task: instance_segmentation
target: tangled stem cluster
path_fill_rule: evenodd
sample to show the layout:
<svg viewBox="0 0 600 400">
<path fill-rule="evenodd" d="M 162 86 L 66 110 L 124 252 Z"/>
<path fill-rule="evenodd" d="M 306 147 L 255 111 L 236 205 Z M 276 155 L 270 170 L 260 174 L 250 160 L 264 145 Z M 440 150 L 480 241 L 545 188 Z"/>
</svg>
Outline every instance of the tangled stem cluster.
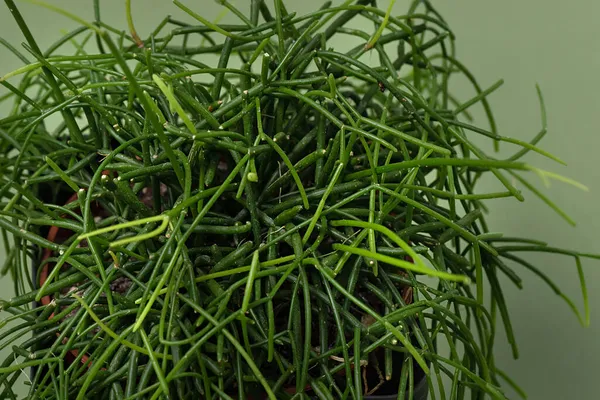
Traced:
<svg viewBox="0 0 600 400">
<path fill-rule="evenodd" d="M 557 177 L 520 161 L 530 151 L 561 161 L 536 146 L 546 131 L 544 109 L 542 131 L 530 142 L 499 135 L 486 97 L 501 85 L 501 81 L 483 90 L 466 67 L 454 56 L 454 34 L 428 0 L 414 2 L 405 15 L 395 16 L 366 0 L 330 5 L 302 16 L 289 12 L 282 1 L 249 0 L 249 11 L 236 9 L 228 0 L 219 1 L 239 20 L 236 24 L 214 24 L 178 0 L 173 1 L 194 23 L 183 22 L 168 16 L 145 38 L 136 33 L 127 0 L 128 34 L 100 19 L 100 2 L 95 0 L 96 20 L 90 23 L 50 4 L 34 1 L 82 24 L 42 52 L 12 0 L 5 0 L 26 38 L 25 52 L 9 47 L 26 65 L 0 78 L 6 90 L 0 99 L 13 110 L 0 118 L 0 226 L 8 256 L 1 272 L 13 275 L 17 296 L 1 304 L 19 324 L 0 331 L 0 347 L 14 350 L 0 366 L 0 397 L 13 397 L 13 385 L 28 367 L 34 367 L 30 391 L 41 398 L 197 398 L 287 398 L 303 393 L 311 398 L 359 398 L 363 395 L 412 391 L 423 371 L 429 387 L 444 398 L 463 399 L 472 391 L 504 399 L 492 349 L 496 332 L 504 328 L 516 357 L 517 349 L 499 279 L 502 275 L 520 287 L 517 268 L 524 267 L 545 279 L 586 324 L 589 313 L 580 259 L 589 255 L 557 249 L 535 240 L 507 237 L 489 231 L 482 212 L 490 199 L 524 196 L 515 184 L 529 189 L 569 221 L 568 217 L 525 178 L 530 172 Z M 525 251 L 563 253 L 575 258 L 585 300 L 584 316 L 542 271 L 518 255 Z M 488 137 L 495 147 L 504 141 L 520 148 L 512 157 L 501 159 L 488 155 L 473 137 Z M 456 99 L 448 88 L 455 75 L 468 78 L 476 91 L 473 99 Z M 504 186 L 498 193 L 479 193 L 476 183 L 490 173 Z M 491 128 L 473 125 L 469 109 L 482 104 Z M 344 53 L 332 46 L 335 37 L 357 43 Z M 439 338 L 449 342 L 449 354 L 437 352 Z M 217 65 L 203 63 L 205 54 L 218 54 Z M 451 377 L 451 392 L 441 384 L 443 374 Z M 373 28 L 361 31 L 355 21 L 363 19 Z M 73 54 L 60 53 L 68 43 L 76 45 Z"/>
</svg>

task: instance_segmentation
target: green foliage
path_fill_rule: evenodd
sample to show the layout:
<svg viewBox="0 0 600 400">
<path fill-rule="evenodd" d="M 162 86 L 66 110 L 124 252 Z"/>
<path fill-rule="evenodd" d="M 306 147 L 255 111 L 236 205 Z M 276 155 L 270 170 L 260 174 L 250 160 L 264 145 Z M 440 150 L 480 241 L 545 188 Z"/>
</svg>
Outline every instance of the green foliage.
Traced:
<svg viewBox="0 0 600 400">
<path fill-rule="evenodd" d="M 282 1 L 251 0 L 249 10 L 240 11 L 226 0 L 219 2 L 240 20 L 235 24 L 212 23 L 180 1 L 173 2 L 197 23 L 182 22 L 167 16 L 146 39 L 136 33 L 129 1 L 125 2 L 129 34 L 101 20 L 99 0 L 94 1 L 96 20 L 89 23 L 49 3 L 30 1 L 78 21 L 82 25 L 42 52 L 12 0 L 5 0 L 27 41 L 24 54 L 8 46 L 26 65 L 0 78 L 7 91 L 0 99 L 13 109 L 0 119 L 0 227 L 7 257 L 1 272 L 12 276 L 17 296 L 0 304 L 18 325 L 0 330 L 0 347 L 14 350 L 0 366 L 0 398 L 14 398 L 13 385 L 26 368 L 35 367 L 30 392 L 38 398 L 228 398 L 360 398 L 366 393 L 412 393 L 424 371 L 432 398 L 504 398 L 500 379 L 514 385 L 494 364 L 493 343 L 498 329 L 505 329 L 516 357 L 518 352 L 500 282 L 503 276 L 519 287 L 518 264 L 541 276 L 586 325 L 590 319 L 580 258 L 597 256 L 556 249 L 538 241 L 504 236 L 489 230 L 483 214 L 488 199 L 524 196 L 513 184 L 518 181 L 571 222 L 570 218 L 527 180 L 527 174 L 570 181 L 520 161 L 529 150 L 561 162 L 536 146 L 547 130 L 542 102 L 543 129 L 530 143 L 498 135 L 487 98 L 502 82 L 483 90 L 454 54 L 454 34 L 428 1 L 415 1 L 406 14 L 397 16 L 376 7 L 371 0 L 348 1 L 301 16 L 288 12 Z M 525 251 L 567 254 L 575 259 L 584 298 L 584 317 L 542 270 L 517 255 Z M 488 155 L 475 136 L 520 146 L 514 156 L 502 160 Z M 456 76 L 469 78 L 477 95 L 459 102 L 447 89 Z M 476 191 L 478 180 L 491 173 L 504 188 L 495 194 Z M 491 128 L 472 125 L 469 108 L 482 104 Z M 330 48 L 333 36 L 352 39 L 359 45 L 343 52 Z M 372 31 L 358 30 L 353 22 L 359 17 L 372 22 Z M 205 54 L 220 55 L 216 67 L 202 62 Z M 449 354 L 437 352 L 439 338 L 449 342 Z M 67 43 L 78 49 L 70 54 L 60 54 Z M 451 386 L 442 386 L 443 375 L 450 377 Z"/>
</svg>

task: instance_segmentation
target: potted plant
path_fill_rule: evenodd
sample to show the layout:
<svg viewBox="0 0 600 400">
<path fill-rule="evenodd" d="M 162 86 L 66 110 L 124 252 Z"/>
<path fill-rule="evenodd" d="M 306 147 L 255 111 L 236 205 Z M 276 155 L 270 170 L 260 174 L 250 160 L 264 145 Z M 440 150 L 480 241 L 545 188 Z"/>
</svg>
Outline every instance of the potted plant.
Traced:
<svg viewBox="0 0 600 400">
<path fill-rule="evenodd" d="M 590 318 L 580 258 L 597 256 L 559 249 L 530 238 L 507 237 L 488 228 L 483 214 L 493 199 L 511 197 L 523 201 L 523 186 L 571 222 L 567 215 L 529 181 L 530 176 L 579 184 L 521 161 L 531 151 L 562 162 L 537 146 L 547 129 L 541 93 L 542 129 L 530 142 L 498 134 L 487 98 L 502 82 L 483 89 L 455 55 L 453 32 L 429 2 L 415 1 L 404 15 L 396 16 L 369 0 L 347 1 L 337 7 L 328 2 L 310 14 L 300 16 L 288 10 L 289 2 L 252 0 L 248 11 L 241 11 L 225 0 L 219 2 L 239 19 L 235 25 L 207 21 L 199 10 L 179 0 L 173 2 L 193 23 L 167 16 L 151 34 L 139 36 L 126 0 L 127 32 L 100 18 L 100 1 L 94 0 L 95 21 L 86 21 L 49 3 L 34 2 L 77 21 L 82 25 L 45 50 L 39 48 L 14 0 L 4 0 L 26 38 L 24 50 L 11 49 L 25 64 L 0 78 L 6 90 L 0 99 L 13 105 L 11 113 L 0 117 L 2 233 L 7 254 L 1 272 L 12 276 L 17 294 L 0 305 L 18 325 L 0 330 L 0 346 L 13 351 L 0 365 L 0 390 L 3 398 L 15 398 L 15 382 L 31 367 L 29 396 L 37 398 L 326 399 L 425 399 L 431 392 L 446 398 L 505 398 L 502 387 L 517 385 L 495 365 L 493 347 L 497 330 L 505 330 L 516 358 L 518 354 L 500 277 L 520 286 L 517 267 L 533 271 L 567 302 L 585 326 Z M 563 253 L 573 256 L 582 287 L 584 314 L 539 268 L 520 257 L 521 252 Z M 448 86 L 457 76 L 469 79 L 476 91 L 471 99 L 456 99 Z M 519 149 L 506 159 L 490 156 L 478 138 L 487 138 L 496 149 L 505 141 Z M 503 187 L 496 193 L 482 193 L 476 185 L 483 175 L 492 175 Z M 468 109 L 482 105 L 490 128 L 473 123 Z M 359 45 L 342 51 L 330 45 L 333 36 L 345 36 Z M 373 30 L 362 31 L 352 22 L 360 18 L 373 22 Z M 217 65 L 205 64 L 205 54 L 218 54 Z M 449 352 L 439 351 L 438 340 L 448 343 Z M 75 44 L 76 52 L 63 52 L 66 43 Z"/>
</svg>

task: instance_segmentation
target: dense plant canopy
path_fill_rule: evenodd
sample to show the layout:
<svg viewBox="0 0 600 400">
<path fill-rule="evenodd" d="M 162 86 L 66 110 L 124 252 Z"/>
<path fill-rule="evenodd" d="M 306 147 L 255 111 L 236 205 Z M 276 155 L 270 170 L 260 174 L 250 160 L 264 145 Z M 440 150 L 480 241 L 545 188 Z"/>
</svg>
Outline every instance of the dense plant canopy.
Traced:
<svg viewBox="0 0 600 400">
<path fill-rule="evenodd" d="M 570 221 L 568 217 L 527 180 L 534 172 L 546 179 L 559 177 L 520 161 L 530 150 L 561 162 L 536 146 L 547 130 L 542 107 L 543 128 L 531 142 L 499 135 L 486 97 L 501 85 L 501 81 L 484 90 L 455 55 L 453 32 L 428 1 L 415 1 L 405 14 L 397 16 L 367 0 L 324 6 L 306 15 L 295 15 L 280 1 L 251 0 L 247 9 L 238 9 L 226 0 L 219 1 L 239 21 L 235 24 L 212 23 L 190 4 L 174 1 L 190 23 L 168 16 L 144 39 L 136 33 L 127 0 L 128 31 L 101 19 L 99 1 L 94 1 L 96 20 L 89 23 L 50 4 L 41 4 L 82 24 L 47 49 L 40 49 L 13 1 L 5 1 L 27 40 L 23 51 L 4 43 L 24 64 L 0 79 L 4 88 L 0 100 L 13 108 L 0 118 L 0 225 L 7 254 L 2 272 L 12 275 L 17 296 L 2 303 L 2 309 L 11 314 L 0 333 L 0 346 L 13 352 L 0 366 L 1 398 L 13 398 L 14 383 L 32 366 L 31 391 L 41 398 L 155 398 L 168 394 L 175 398 L 287 398 L 299 393 L 320 398 L 359 398 L 363 395 L 411 391 L 424 370 L 431 392 L 443 398 L 462 399 L 472 391 L 503 399 L 501 379 L 506 376 L 494 366 L 494 336 L 503 328 L 517 356 L 517 349 L 499 279 L 502 275 L 520 287 L 517 266 L 539 274 L 580 316 L 574 304 L 538 268 L 519 256 L 522 251 L 557 252 L 573 256 L 585 291 L 580 258 L 588 255 L 556 249 L 536 240 L 505 237 L 488 228 L 483 213 L 490 199 L 524 196 L 515 185 L 528 189 Z M 519 146 L 512 158 L 495 158 L 480 146 L 482 136 L 496 147 L 503 142 Z M 455 77 L 467 78 L 474 87 L 474 98 L 458 100 L 449 89 Z M 493 175 L 504 189 L 487 194 L 476 189 L 483 175 Z M 483 105 L 490 128 L 474 124 L 468 110 Z M 331 43 L 338 36 L 358 45 L 341 51 Z M 438 351 L 438 338 L 450 344 L 448 353 Z M 361 31 L 355 21 L 363 19 L 372 28 Z M 205 63 L 211 53 L 219 56 L 215 65 Z M 443 388 L 445 374 L 452 384 Z"/>
</svg>

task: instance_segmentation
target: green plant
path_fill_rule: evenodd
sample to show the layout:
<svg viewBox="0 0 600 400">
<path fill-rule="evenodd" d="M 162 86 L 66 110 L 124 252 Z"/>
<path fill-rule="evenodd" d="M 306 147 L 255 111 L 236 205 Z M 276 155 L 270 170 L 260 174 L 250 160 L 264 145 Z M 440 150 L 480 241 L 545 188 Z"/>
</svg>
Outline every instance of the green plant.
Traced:
<svg viewBox="0 0 600 400">
<path fill-rule="evenodd" d="M 96 18 L 91 24 L 46 2 L 29 0 L 82 23 L 44 52 L 37 45 L 13 0 L 4 0 L 25 36 L 27 56 L 2 41 L 26 65 L 0 78 L 7 91 L 0 100 L 13 103 L 11 114 L 0 119 L 1 229 L 7 256 L 1 272 L 12 276 L 17 296 L 0 304 L 19 325 L 0 331 L 0 347 L 14 350 L 0 366 L 1 397 L 14 398 L 14 384 L 26 368 L 35 366 L 29 395 L 44 398 L 251 398 L 360 398 L 367 392 L 413 393 L 419 371 L 424 371 L 431 393 L 443 398 L 504 398 L 500 380 L 520 389 L 494 365 L 493 343 L 497 329 L 504 329 L 517 357 L 518 352 L 498 275 L 520 285 L 514 262 L 536 274 L 567 302 L 585 326 L 589 316 L 581 258 L 598 256 L 554 248 L 535 240 L 504 236 L 489 230 L 483 214 L 487 200 L 504 197 L 524 198 L 513 182 L 528 189 L 570 222 L 570 218 L 527 180 L 527 173 L 577 183 L 520 161 L 529 150 L 562 162 L 536 146 L 547 130 L 542 99 L 542 131 L 530 142 L 499 135 L 486 97 L 501 85 L 501 81 L 483 91 L 467 68 L 454 57 L 454 34 L 428 1 L 415 1 L 405 15 L 395 16 L 368 0 L 348 1 L 301 16 L 288 12 L 282 1 L 251 0 L 249 12 L 241 11 L 225 0 L 219 2 L 240 20 L 236 25 L 213 24 L 178 0 L 173 3 L 197 23 L 191 24 L 168 17 L 144 40 L 135 32 L 129 0 L 125 1 L 129 34 L 101 21 L 99 0 L 93 1 Z M 526 251 L 568 254 L 575 259 L 584 298 L 584 315 L 542 271 L 519 256 Z M 521 147 L 513 156 L 503 160 L 488 155 L 474 140 L 473 135 L 487 136 L 496 148 L 502 141 Z M 449 81 L 457 75 L 469 78 L 477 94 L 462 102 L 449 93 Z M 496 193 L 477 193 L 476 184 L 484 174 L 493 174 L 505 189 Z M 344 53 L 330 48 L 329 41 L 337 34 L 357 39 L 360 44 Z M 483 105 L 491 128 L 473 125 L 468 109 L 477 104 Z M 352 18 L 365 18 L 374 24 L 371 32 L 349 27 Z M 216 67 L 201 62 L 204 54 L 219 54 Z M 449 355 L 437 351 L 439 337 L 449 342 Z M 58 55 L 65 44 L 75 45 L 74 54 Z M 451 386 L 443 388 L 443 375 L 451 378 Z M 31 274 L 30 259 L 38 272 Z"/>
</svg>

